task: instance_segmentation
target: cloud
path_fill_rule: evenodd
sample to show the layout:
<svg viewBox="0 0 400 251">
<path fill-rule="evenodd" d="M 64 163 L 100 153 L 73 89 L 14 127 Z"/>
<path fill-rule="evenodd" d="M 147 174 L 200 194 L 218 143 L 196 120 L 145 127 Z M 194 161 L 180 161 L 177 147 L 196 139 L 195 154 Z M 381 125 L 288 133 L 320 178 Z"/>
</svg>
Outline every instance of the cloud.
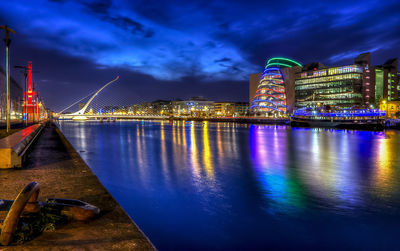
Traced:
<svg viewBox="0 0 400 251">
<path fill-rule="evenodd" d="M 83 0 L 78 2 L 85 6 L 86 6 L 88 10 L 92 12 L 97 14 L 106 15 L 111 7 L 112 5 L 112 1 L 110 0 L 101 0 L 91 1 Z"/>
<path fill-rule="evenodd" d="M 113 24 L 123 29 L 124 30 L 131 32 L 133 34 L 140 34 L 144 35 L 144 37 L 148 38 L 153 36 L 154 35 L 154 31 L 150 29 L 145 29 L 144 25 L 129 18 L 125 17 L 116 17 L 104 16 L 102 20 L 104 20 Z"/>
<path fill-rule="evenodd" d="M 176 80 L 190 75 L 209 80 L 220 80 L 224 79 L 239 80 L 247 80 L 247 74 L 256 71 L 256 66 L 246 60 L 246 56 L 231 43 L 218 41 L 211 32 L 214 26 L 212 19 L 207 11 L 195 11 L 196 5 L 178 5 L 164 4 L 171 13 L 165 19 L 171 20 L 165 24 L 158 22 L 153 18 L 145 18 L 140 14 L 129 8 L 129 2 L 112 3 L 108 1 L 67 1 L 59 3 L 40 1 L 34 1 L 42 7 L 39 14 L 29 16 L 32 20 L 19 30 L 25 35 L 30 38 L 30 42 L 38 46 L 54 49 L 66 54 L 90 59 L 95 63 L 104 67 L 124 67 L 131 70 L 151 75 L 159 80 Z M 22 17 L 34 13 L 35 5 L 30 1 L 25 0 L 15 4 L 4 4 L 0 6 L 1 14 L 11 8 L 13 12 L 18 14 L 11 17 L 17 25 L 23 23 Z M 230 74 L 226 70 L 226 66 L 215 64 L 217 60 L 228 56 L 232 63 L 239 66 L 244 71 L 239 74 Z M 184 11 L 191 11 L 190 15 Z M 70 9 L 74 9 L 72 15 Z"/>
<path fill-rule="evenodd" d="M 231 60 L 230 58 L 224 57 L 223 58 L 216 60 L 214 60 L 215 63 L 228 62 L 232 61 Z"/>
<path fill-rule="evenodd" d="M 372 51 L 373 64 L 380 64 L 388 58 L 398 57 L 400 49 L 400 17 L 398 13 L 400 2 L 393 0 L 381 1 L 371 0 L 349 1 L 339 0 L 334 2 L 294 1 L 265 2 L 260 0 L 252 1 L 216 1 L 200 0 L 186 1 L 182 0 L 172 1 L 157 0 L 119 1 L 102 0 L 98 1 L 74 0 L 47 1 L 42 0 L 0 1 L 0 19 L 7 23 L 18 32 L 14 39 L 24 39 L 24 43 L 32 46 L 33 50 L 47 50 L 56 52 L 67 57 L 74 57 L 91 63 L 96 70 L 121 69 L 132 72 L 136 76 L 142 74 L 165 84 L 195 80 L 212 83 L 230 81 L 248 82 L 248 74 L 262 71 L 266 60 L 275 56 L 285 56 L 304 63 L 320 61 L 326 64 L 343 64 L 352 63 L 354 56 L 366 51 Z"/>
</svg>

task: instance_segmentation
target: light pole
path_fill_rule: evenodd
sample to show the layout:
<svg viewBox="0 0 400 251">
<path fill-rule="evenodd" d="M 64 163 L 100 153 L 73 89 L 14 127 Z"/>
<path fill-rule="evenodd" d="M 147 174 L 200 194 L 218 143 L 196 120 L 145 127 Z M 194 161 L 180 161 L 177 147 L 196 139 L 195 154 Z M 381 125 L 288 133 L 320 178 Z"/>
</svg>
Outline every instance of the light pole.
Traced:
<svg viewBox="0 0 400 251">
<path fill-rule="evenodd" d="M 7 92 L 6 100 L 7 104 L 6 105 L 7 107 L 6 116 L 7 132 L 9 132 L 10 128 L 10 90 L 9 83 L 10 79 L 9 66 L 9 48 L 11 41 L 10 37 L 9 39 L 9 34 L 10 32 L 14 34 L 16 34 L 17 33 L 6 25 L 4 26 L 0 25 L 0 28 L 4 30 L 5 30 L 5 35 L 6 35 L 4 40 L 6 45 L 6 94 Z"/>
</svg>

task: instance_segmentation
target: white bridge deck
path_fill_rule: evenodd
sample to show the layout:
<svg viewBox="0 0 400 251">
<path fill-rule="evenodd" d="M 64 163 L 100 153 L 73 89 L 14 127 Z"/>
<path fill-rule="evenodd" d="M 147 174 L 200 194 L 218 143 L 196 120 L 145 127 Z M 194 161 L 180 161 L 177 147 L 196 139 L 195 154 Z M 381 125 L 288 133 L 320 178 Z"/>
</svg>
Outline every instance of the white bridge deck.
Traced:
<svg viewBox="0 0 400 251">
<path fill-rule="evenodd" d="M 88 114 L 78 115 L 67 114 L 63 115 L 60 115 L 59 118 L 61 120 L 87 120 L 116 119 L 158 119 L 156 120 L 163 119 L 169 119 L 169 116 L 157 115 L 127 115 L 107 114 Z"/>
</svg>

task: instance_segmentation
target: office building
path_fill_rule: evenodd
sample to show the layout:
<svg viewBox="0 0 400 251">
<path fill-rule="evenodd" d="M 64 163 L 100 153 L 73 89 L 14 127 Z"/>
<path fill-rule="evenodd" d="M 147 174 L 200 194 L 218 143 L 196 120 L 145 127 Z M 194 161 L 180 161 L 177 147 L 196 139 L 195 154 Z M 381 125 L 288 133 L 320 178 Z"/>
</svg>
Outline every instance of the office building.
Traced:
<svg viewBox="0 0 400 251">
<path fill-rule="evenodd" d="M 387 61 L 382 65 L 376 66 L 370 66 L 370 53 L 364 53 L 354 59 L 354 64 L 350 65 L 335 67 L 327 67 L 320 63 L 311 63 L 304 66 L 300 72 L 296 73 L 295 80 L 295 108 L 322 106 L 331 106 L 345 108 L 359 108 L 378 107 L 381 100 L 390 100 L 398 98 L 399 92 L 399 78 L 397 72 L 398 59 L 391 59 Z"/>
</svg>

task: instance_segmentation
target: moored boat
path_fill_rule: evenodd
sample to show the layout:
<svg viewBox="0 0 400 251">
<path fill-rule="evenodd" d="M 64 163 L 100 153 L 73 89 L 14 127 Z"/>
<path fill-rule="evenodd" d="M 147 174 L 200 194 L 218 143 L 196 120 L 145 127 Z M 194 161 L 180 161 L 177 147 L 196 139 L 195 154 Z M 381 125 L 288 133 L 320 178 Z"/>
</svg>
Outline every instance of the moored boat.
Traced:
<svg viewBox="0 0 400 251">
<path fill-rule="evenodd" d="M 296 110 L 290 118 L 292 126 L 313 127 L 324 127 L 339 128 L 356 129 L 379 130 L 383 130 L 385 125 L 386 117 L 385 119 L 386 112 L 375 109 L 344 109 L 340 110 L 328 111 L 321 109 L 317 110 L 308 108 L 309 109 L 302 109 Z"/>
</svg>

